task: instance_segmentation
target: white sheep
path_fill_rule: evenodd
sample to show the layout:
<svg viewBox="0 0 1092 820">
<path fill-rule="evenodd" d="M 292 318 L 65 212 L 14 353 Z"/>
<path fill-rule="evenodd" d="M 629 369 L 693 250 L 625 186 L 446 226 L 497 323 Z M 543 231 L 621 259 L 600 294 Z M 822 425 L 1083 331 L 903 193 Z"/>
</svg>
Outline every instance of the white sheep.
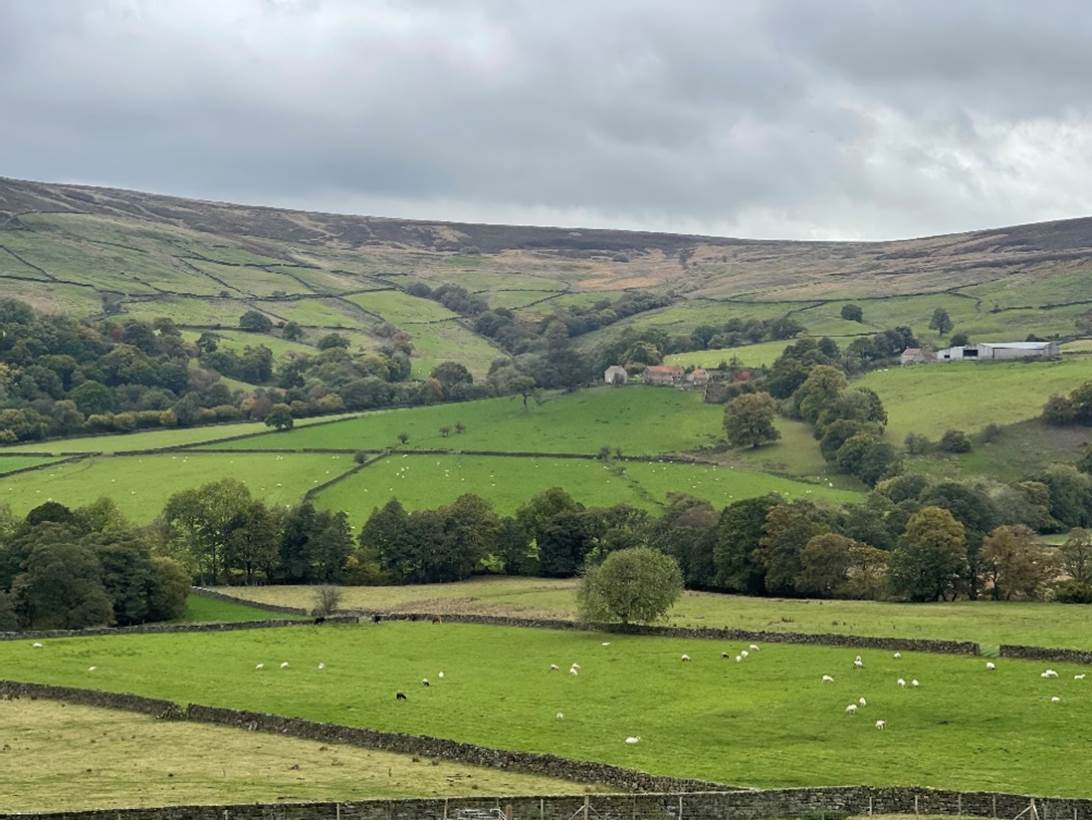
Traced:
<svg viewBox="0 0 1092 820">
<path fill-rule="evenodd" d="M 907 685 L 905 679 L 901 678 L 900 677 L 897 681 L 897 685 L 901 688 L 903 688 Z"/>
<path fill-rule="evenodd" d="M 573 676 L 575 676 L 579 675 L 579 670 L 575 667 L 573 667 L 569 669 L 569 674 Z"/>
<path fill-rule="evenodd" d="M 1057 678 L 1058 674 L 1055 670 L 1048 668 L 1042 674 L 1041 672 L 1041 677 L 1045 679 Z"/>
<path fill-rule="evenodd" d="M 325 670 L 326 666 L 324 662 L 320 662 L 317 667 L 319 671 Z"/>
<path fill-rule="evenodd" d="M 549 669 L 551 671 L 559 671 L 560 667 L 556 664 L 550 664 Z"/>
<path fill-rule="evenodd" d="M 990 671 L 992 671 L 996 669 L 996 664 L 992 662 L 988 661 L 987 661 L 985 665 L 985 668 Z"/>
<path fill-rule="evenodd" d="M 861 656 L 857 656 L 854 661 L 853 664 L 856 669 L 863 669 L 864 664 Z"/>
<path fill-rule="evenodd" d="M 901 659 L 902 655 L 900 651 L 896 651 L 893 655 L 894 659 Z"/>
<path fill-rule="evenodd" d="M 33 648 L 39 649 L 44 647 L 44 644 L 40 642 L 35 642 L 32 644 Z"/>
<path fill-rule="evenodd" d="M 438 677 L 439 679 L 443 679 L 445 677 L 445 673 L 443 671 L 439 671 L 438 673 Z"/>
<path fill-rule="evenodd" d="M 264 669 L 266 664 L 262 663 L 258 663 L 255 667 L 255 671 L 260 671 Z"/>
<path fill-rule="evenodd" d="M 89 667 L 88 668 L 88 673 L 96 671 L 97 667 L 93 665 Z"/>
<path fill-rule="evenodd" d="M 605 641 L 601 643 L 601 646 L 605 647 L 609 647 L 612 643 L 609 641 Z"/>
<path fill-rule="evenodd" d="M 1082 673 L 1074 675 L 1074 680 L 1085 680 L 1086 676 L 1086 674 L 1085 673 Z"/>
<path fill-rule="evenodd" d="M 423 678 L 421 681 L 421 685 L 424 687 L 430 687 L 430 682 L 428 678 Z"/>
<path fill-rule="evenodd" d="M 741 650 L 739 654 L 741 655 L 741 657 L 745 658 L 749 656 L 749 654 L 748 650 Z"/>
<path fill-rule="evenodd" d="M 867 701 L 864 697 L 860 697 L 858 700 L 859 705 L 863 707 L 867 705 Z"/>
<path fill-rule="evenodd" d="M 828 674 L 824 674 L 821 679 L 821 683 L 834 683 L 834 678 Z"/>
<path fill-rule="evenodd" d="M 564 718 L 564 714 L 560 711 L 556 713 L 555 718 L 558 720 L 563 720 Z"/>
<path fill-rule="evenodd" d="M 631 745 L 636 744 L 640 742 L 640 736 L 629 736 L 625 738 L 625 743 Z"/>
<path fill-rule="evenodd" d="M 289 668 L 289 662 L 285 661 L 280 664 L 280 668 L 283 670 Z"/>
<path fill-rule="evenodd" d="M 687 654 L 682 654 L 680 659 L 684 662 L 690 662 L 691 660 L 690 656 Z"/>
<path fill-rule="evenodd" d="M 575 669 L 578 671 L 582 671 L 582 666 L 578 663 L 573 662 L 575 663 L 572 663 L 570 668 Z"/>
<path fill-rule="evenodd" d="M 734 659 L 737 663 L 741 662 L 743 660 L 742 656 L 737 654 Z"/>
<path fill-rule="evenodd" d="M 759 650 L 759 646 L 755 644 L 749 644 L 749 649 L 754 652 L 760 651 Z"/>
<path fill-rule="evenodd" d="M 920 685 L 919 681 L 915 678 L 916 679 L 912 679 L 910 683 L 911 687 L 919 687 Z"/>
<path fill-rule="evenodd" d="M 881 719 L 875 722 L 875 727 L 879 730 L 884 730 L 886 727 L 886 721 Z"/>
<path fill-rule="evenodd" d="M 1060 702 L 1060 697 L 1056 696 L 1052 696 L 1049 702 L 1056 703 Z"/>
<path fill-rule="evenodd" d="M 847 705 L 845 709 L 846 713 L 851 715 L 856 714 L 858 708 L 856 704 L 852 704 Z"/>
</svg>

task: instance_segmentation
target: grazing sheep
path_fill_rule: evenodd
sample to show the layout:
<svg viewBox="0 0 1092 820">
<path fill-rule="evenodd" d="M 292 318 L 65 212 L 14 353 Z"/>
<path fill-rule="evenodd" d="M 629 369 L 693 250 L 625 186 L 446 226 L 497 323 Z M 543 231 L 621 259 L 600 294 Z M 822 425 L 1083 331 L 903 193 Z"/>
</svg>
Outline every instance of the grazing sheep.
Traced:
<svg viewBox="0 0 1092 820">
<path fill-rule="evenodd" d="M 95 666 L 90 666 L 87 671 L 89 672 L 93 672 L 98 668 Z"/>
<path fill-rule="evenodd" d="M 580 671 L 582 670 L 582 666 L 578 663 L 573 663 L 571 664 L 571 668 Z"/>
<path fill-rule="evenodd" d="M 985 667 L 987 670 L 992 671 L 996 669 L 996 664 L 990 661 L 986 662 Z"/>
<path fill-rule="evenodd" d="M 1060 697 L 1056 696 L 1052 696 L 1050 700 L 1053 703 L 1057 703 L 1061 701 Z"/>
<path fill-rule="evenodd" d="M 920 683 L 916 678 L 912 679 L 910 683 L 911 687 L 919 687 Z"/>
<path fill-rule="evenodd" d="M 902 655 L 900 651 L 896 651 L 893 655 L 894 659 L 901 659 Z"/>
<path fill-rule="evenodd" d="M 319 671 L 325 670 L 326 666 L 324 662 L 320 662 L 317 667 Z"/>
<path fill-rule="evenodd" d="M 744 658 L 748 657 L 749 653 L 748 650 L 741 650 L 739 654 Z"/>
<path fill-rule="evenodd" d="M 1041 677 L 1045 679 L 1058 678 L 1058 673 L 1054 670 L 1049 668 L 1042 673 L 1041 672 Z"/>
<path fill-rule="evenodd" d="M 549 671 L 559 671 L 560 667 L 556 664 L 550 664 Z"/>
<path fill-rule="evenodd" d="M 846 706 L 845 711 L 848 714 L 852 715 L 856 714 L 858 707 L 856 704 L 850 704 Z"/>
<path fill-rule="evenodd" d="M 854 668 L 859 670 L 863 668 L 864 664 L 863 663 L 862 657 L 858 655 L 855 659 L 853 663 Z"/>
<path fill-rule="evenodd" d="M 904 678 L 899 678 L 897 681 L 897 685 L 901 688 L 903 688 L 906 686 L 906 682 Z"/>
<path fill-rule="evenodd" d="M 743 660 L 742 656 L 737 654 L 734 659 L 737 663 L 741 662 Z"/>
<path fill-rule="evenodd" d="M 759 651 L 759 646 L 755 644 L 750 644 L 749 647 L 750 650 L 755 652 Z"/>
<path fill-rule="evenodd" d="M 35 642 L 32 644 L 33 648 L 39 649 L 45 647 L 43 646 L 45 645 L 40 642 Z"/>
<path fill-rule="evenodd" d="M 690 662 L 691 660 L 690 656 L 687 654 L 682 654 L 680 658 L 682 662 Z"/>
<path fill-rule="evenodd" d="M 640 736 L 630 736 L 625 738 L 625 743 L 631 745 L 636 744 L 640 742 Z"/>
<path fill-rule="evenodd" d="M 396 701 L 405 701 L 409 699 L 406 694 L 400 691 L 395 694 Z"/>
<path fill-rule="evenodd" d="M 423 678 L 421 681 L 421 685 L 426 688 L 430 686 L 430 682 L 427 678 Z"/>
<path fill-rule="evenodd" d="M 864 697 L 860 697 L 858 700 L 859 705 L 863 707 L 867 705 L 867 701 Z"/>
<path fill-rule="evenodd" d="M 445 673 L 443 671 L 439 671 L 441 672 L 438 672 L 438 678 L 442 679 L 445 677 Z"/>
<path fill-rule="evenodd" d="M 875 727 L 880 730 L 884 730 L 886 727 L 886 721 L 881 719 L 875 722 Z"/>
<path fill-rule="evenodd" d="M 280 664 L 280 668 L 283 670 L 289 668 L 289 664 L 286 660 Z"/>
<path fill-rule="evenodd" d="M 1086 676 L 1086 674 L 1085 673 L 1082 673 L 1074 675 L 1074 680 L 1085 680 Z"/>
<path fill-rule="evenodd" d="M 564 718 L 564 714 L 560 711 L 556 713 L 555 718 L 558 720 L 563 720 Z"/>
<path fill-rule="evenodd" d="M 258 663 L 255 667 L 255 671 L 260 671 L 264 669 L 266 664 L 262 663 Z"/>
<path fill-rule="evenodd" d="M 834 683 L 834 678 L 828 674 L 824 674 L 821 679 L 821 683 Z"/>
<path fill-rule="evenodd" d="M 723 659 L 727 659 L 732 656 L 727 652 L 722 652 L 721 654 L 721 658 Z"/>
<path fill-rule="evenodd" d="M 569 669 L 569 674 L 573 676 L 577 676 L 579 674 L 579 670 L 577 668 L 573 667 Z"/>
<path fill-rule="evenodd" d="M 601 643 L 601 646 L 605 647 L 609 647 L 612 643 L 609 641 L 605 641 Z"/>
</svg>

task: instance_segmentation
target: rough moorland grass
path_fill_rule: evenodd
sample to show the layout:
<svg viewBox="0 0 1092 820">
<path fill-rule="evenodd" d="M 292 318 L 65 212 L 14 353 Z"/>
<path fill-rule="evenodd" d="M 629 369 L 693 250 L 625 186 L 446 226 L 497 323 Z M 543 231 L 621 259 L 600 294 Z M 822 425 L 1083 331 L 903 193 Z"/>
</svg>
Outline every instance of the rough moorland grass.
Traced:
<svg viewBox="0 0 1092 820">
<path fill-rule="evenodd" d="M 666 622 L 671 625 L 721 627 L 762 631 L 846 634 L 923 639 L 966 640 L 978 642 L 990 653 L 1001 643 L 1092 649 L 1092 607 L 1032 602 L 998 602 L 988 601 L 920 604 L 802 599 L 776 599 L 687 591 L 673 608 Z M 343 588 L 342 608 L 399 611 L 435 611 L 556 618 L 575 618 L 577 580 L 493 577 L 448 584 Z M 286 606 L 307 607 L 313 599 L 313 588 L 304 586 L 226 587 L 225 592 L 255 601 Z"/>
<path fill-rule="evenodd" d="M 990 423 L 1007 424 L 1038 416 L 1046 399 L 1054 393 L 1066 393 L 1092 377 L 1092 359 L 1077 357 L 1059 362 L 1018 362 L 942 363 L 873 371 L 853 383 L 876 390 L 889 414 L 888 435 L 899 442 L 910 432 L 936 437 L 953 428 L 973 432 Z"/>
<path fill-rule="evenodd" d="M 3 807 L 8 812 L 60 811 L 193 804 L 218 804 L 310 800 L 334 800 L 482 794 L 581 793 L 598 789 L 561 780 L 436 761 L 410 756 L 185 722 L 158 721 L 150 716 L 55 702 L 53 701 L 0 701 L 0 732 L 8 743 L 7 756 L 18 759 L 18 765 L 5 766 Z"/>
<path fill-rule="evenodd" d="M 1059 679 L 1041 680 L 1042 663 L 1004 660 L 990 673 L 980 658 L 905 653 L 898 661 L 886 652 L 864 652 L 864 670 L 853 671 L 854 650 L 769 644 L 740 664 L 720 658 L 743 647 L 717 642 L 467 625 L 387 622 L 379 625 L 292 628 L 225 634 L 142 635 L 54 640 L 35 650 L 28 640 L 0 645 L 5 675 L 22 680 L 84 686 L 421 734 L 608 762 L 667 775 L 693 776 L 744 785 L 785 786 L 837 784 L 914 785 L 1066 795 L 1092 795 L 1084 761 L 1092 712 L 1092 684 L 1072 679 L 1080 666 L 1054 663 Z M 847 716 L 844 705 L 863 696 L 869 701 L 858 716 Z M 551 662 L 566 668 L 575 661 L 583 667 L 579 675 L 548 671 Z M 895 686 L 899 677 L 920 679 L 921 688 Z M 887 720 L 886 732 L 873 728 L 876 719 Z M 832 685 L 819 683 L 823 673 L 835 676 Z M 623 742 L 630 734 L 642 738 L 635 746 Z M 394 701 L 398 690 L 408 692 L 408 701 Z"/>
<path fill-rule="evenodd" d="M 606 387 L 567 394 L 549 394 L 540 405 L 532 400 L 525 409 L 519 396 L 426 407 L 374 412 L 340 424 L 256 438 L 230 446 L 262 448 L 383 448 L 397 446 L 399 432 L 409 433 L 408 449 L 430 449 L 596 453 L 601 446 L 620 447 L 627 454 L 652 454 L 691 449 L 714 442 L 721 434 L 722 407 L 704 404 L 700 393 L 631 385 L 622 389 Z M 466 427 L 465 433 L 444 438 L 438 430 L 444 426 L 452 428 L 461 421 Z"/>
<path fill-rule="evenodd" d="M 0 448 L 0 456 L 23 452 L 46 452 L 60 454 L 91 452 L 109 454 L 201 444 L 247 434 L 268 432 L 269 428 L 261 421 L 236 423 L 168 430 L 152 430 L 126 434 L 91 436 L 29 443 Z M 342 414 L 299 419 L 294 422 L 298 428 L 343 418 L 351 418 L 354 414 Z"/>
<path fill-rule="evenodd" d="M 857 493 L 785 479 L 754 471 L 723 467 L 667 463 L 615 462 L 540 457 L 467 456 L 438 456 L 401 454 L 380 461 L 320 492 L 315 501 L 322 508 L 345 511 L 357 524 L 373 509 L 395 496 L 408 510 L 447 504 L 464 494 L 473 492 L 491 501 L 501 513 L 510 513 L 538 492 L 553 487 L 561 487 L 586 506 L 603 506 L 624 503 L 651 510 L 662 507 L 669 492 L 684 492 L 710 501 L 720 508 L 738 498 L 774 493 L 790 498 L 811 498 L 845 501 L 857 498 Z"/>
<path fill-rule="evenodd" d="M 244 604 L 210 598 L 195 594 L 189 594 L 186 599 L 185 611 L 177 622 L 184 623 L 223 622 L 240 622 L 270 620 L 284 620 L 299 616 L 272 611 Z M 306 609 L 314 605 L 313 595 L 306 600 L 302 600 L 299 606 Z"/>
<path fill-rule="evenodd" d="M 137 523 L 147 523 L 159 514 L 169 497 L 176 492 L 228 477 L 237 479 L 248 485 L 255 496 L 272 505 L 296 504 L 308 489 L 352 467 L 349 456 L 313 455 L 280 456 L 273 454 L 180 454 L 96 457 L 0 479 L 0 502 L 9 504 L 16 514 L 23 515 L 48 499 L 73 507 L 82 506 L 102 497 L 112 498 L 124 514 Z"/>
</svg>

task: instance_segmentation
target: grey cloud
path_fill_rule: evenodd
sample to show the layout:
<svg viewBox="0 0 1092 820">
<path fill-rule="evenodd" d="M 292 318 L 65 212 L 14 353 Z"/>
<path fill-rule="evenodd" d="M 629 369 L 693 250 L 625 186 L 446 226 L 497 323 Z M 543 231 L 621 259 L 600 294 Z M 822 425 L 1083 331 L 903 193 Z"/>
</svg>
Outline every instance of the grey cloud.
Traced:
<svg viewBox="0 0 1092 820">
<path fill-rule="evenodd" d="M 100 183 L 210 198 L 432 218 L 534 221 L 785 237 L 880 237 L 932 233 L 1083 214 L 1092 209 L 1092 91 L 1086 80 L 1092 73 L 1092 8 L 1078 0 L 1025 4 L 969 0 L 960 3 L 779 0 L 591 3 L 488 0 L 359 2 L 344 0 L 40 0 L 0 5 L 0 175 Z"/>
</svg>

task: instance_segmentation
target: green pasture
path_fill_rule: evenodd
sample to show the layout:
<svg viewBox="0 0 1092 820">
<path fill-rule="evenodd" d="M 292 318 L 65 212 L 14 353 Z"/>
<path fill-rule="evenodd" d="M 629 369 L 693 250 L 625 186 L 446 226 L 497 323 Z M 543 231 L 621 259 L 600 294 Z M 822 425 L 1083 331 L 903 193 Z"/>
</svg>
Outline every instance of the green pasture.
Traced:
<svg viewBox="0 0 1092 820">
<path fill-rule="evenodd" d="M 102 300 L 98 292 L 92 287 L 56 283 L 4 280 L 3 291 L 5 298 L 17 299 L 30 305 L 41 312 L 52 314 L 62 313 L 78 316 L 84 316 L 102 311 Z"/>
<path fill-rule="evenodd" d="M 368 413 L 356 419 L 309 430 L 296 430 L 226 445 L 250 448 L 380 449 L 400 446 L 397 437 L 403 431 L 410 436 L 404 448 L 530 452 L 558 452 L 597 453 L 601 447 L 621 448 L 625 454 L 657 454 L 712 445 L 720 438 L 723 407 L 703 403 L 701 392 L 684 392 L 671 389 L 633 385 L 622 388 L 605 387 L 571 393 L 548 393 L 541 404 L 531 398 L 526 408 L 519 396 Z M 439 431 L 444 425 L 453 429 L 460 422 L 466 426 L 465 433 L 443 436 Z"/>
<path fill-rule="evenodd" d="M 450 503 L 463 494 L 475 493 L 491 501 L 501 513 L 511 513 L 532 496 L 550 487 L 562 487 L 585 506 L 606 506 L 623 503 L 655 511 L 663 505 L 669 492 L 683 492 L 706 499 L 719 508 L 739 498 L 775 493 L 791 498 L 809 498 L 842 501 L 855 499 L 858 494 L 731 467 L 661 463 L 623 462 L 604 463 L 596 460 L 537 457 L 394 455 L 371 465 L 319 493 L 315 503 L 322 508 L 348 512 L 354 524 L 360 524 L 372 509 L 395 497 L 408 509 L 431 508 Z"/>
<path fill-rule="evenodd" d="M 218 337 L 218 348 L 241 352 L 247 347 L 265 346 L 271 350 L 275 358 L 279 359 L 290 353 L 295 353 L 305 355 L 314 355 L 318 353 L 317 349 L 309 345 L 284 339 L 270 334 L 252 333 L 240 330 L 215 330 L 210 332 Z M 188 341 L 195 342 L 206 331 L 196 330 L 182 330 L 182 336 Z"/>
<path fill-rule="evenodd" d="M 228 298 L 200 298 L 168 295 L 138 302 L 126 302 L 124 316 L 150 321 L 160 318 L 168 318 L 181 326 L 195 326 L 237 328 L 240 317 L 249 310 L 256 309 L 266 314 L 276 322 L 277 316 L 261 307 L 254 308 L 242 301 L 238 301 Z"/>
<path fill-rule="evenodd" d="M 0 475 L 9 473 L 29 467 L 38 466 L 51 463 L 54 459 L 47 457 L 8 455 L 0 454 Z"/>
<path fill-rule="evenodd" d="M 251 434 L 270 432 L 264 422 L 240 422 L 187 428 L 159 429 L 121 434 L 89 436 L 24 443 L 0 448 L 0 457 L 22 453 L 45 453 L 60 454 L 93 453 L 111 454 L 195 445 Z M 353 418 L 357 414 L 339 414 L 327 416 L 317 416 L 295 420 L 295 427 L 302 428 L 335 420 Z"/>
<path fill-rule="evenodd" d="M 286 321 L 294 321 L 302 325 L 327 328 L 334 332 L 340 327 L 360 327 L 367 323 L 367 318 L 336 297 L 317 297 L 286 301 L 268 299 L 251 301 L 253 305 L 277 320 Z"/>
<path fill-rule="evenodd" d="M 823 457 L 811 427 L 803 422 L 782 417 L 776 417 L 775 426 L 782 435 L 777 441 L 754 448 L 747 447 L 731 450 L 719 458 L 746 468 L 831 484 L 845 488 L 860 488 L 860 484 L 849 476 L 837 472 Z"/>
<path fill-rule="evenodd" d="M 289 294 L 308 294 L 313 292 L 293 277 L 281 272 L 251 265 L 226 264 L 198 259 L 189 259 L 189 264 L 213 277 L 217 282 L 225 282 L 233 289 L 242 294 L 257 297 L 267 297 L 278 293 Z"/>
<path fill-rule="evenodd" d="M 352 467 L 349 456 L 252 454 L 168 454 L 95 457 L 59 464 L 51 468 L 0 478 L 0 503 L 7 503 L 18 516 L 49 500 L 75 508 L 105 497 L 112 498 L 124 514 L 137 523 L 147 523 L 157 516 L 170 496 L 176 492 L 228 477 L 237 479 L 247 484 L 255 496 L 269 504 L 290 505 L 297 503 L 305 491 Z"/>
<path fill-rule="evenodd" d="M 300 616 L 272 611 L 240 603 L 211 598 L 196 594 L 191 594 L 186 597 L 185 610 L 178 621 L 198 623 L 209 622 L 243 622 L 269 620 L 285 620 Z M 309 600 L 300 607 L 307 609 L 313 607 L 315 601 Z"/>
<path fill-rule="evenodd" d="M 24 700 L 0 701 L 0 730 L 12 755 L 18 754 L 19 765 L 5 767 L 4 811 L 32 813 L 201 804 L 272 803 L 276 801 L 349 801 L 365 799 L 488 794 L 561 794 L 603 790 L 556 779 L 315 741 L 250 733 L 242 729 L 176 721 L 162 721 L 150 716 L 52 701 Z"/>
<path fill-rule="evenodd" d="M 781 340 L 727 348 L 720 348 L 672 354 L 664 357 L 664 364 L 685 367 L 692 366 L 710 369 L 715 368 L 722 362 L 731 362 L 734 357 L 747 367 L 763 367 L 772 365 L 785 349 L 792 341 Z"/>
<path fill-rule="evenodd" d="M 1066 393 L 1092 377 L 1092 360 L 1074 358 L 1056 362 L 952 362 L 883 369 L 868 373 L 853 383 L 874 390 L 881 398 L 889 416 L 888 431 L 890 437 L 899 442 L 910 432 L 922 434 L 935 438 L 952 428 L 973 432 L 990 423 L 1009 424 L 1038 416 L 1046 399 L 1054 393 Z"/>
<path fill-rule="evenodd" d="M 452 739 L 623 765 L 659 774 L 700 777 L 740 786 L 780 787 L 846 784 L 905 785 L 1060 795 L 1092 795 L 1083 761 L 1092 713 L 1092 683 L 1072 679 L 1087 667 L 1057 663 L 1058 680 L 1042 680 L 1043 663 L 1000 659 L 993 673 L 979 658 L 862 650 L 864 669 L 853 670 L 854 649 L 766 644 L 740 664 L 731 660 L 743 643 L 465 625 L 386 622 L 378 625 L 298 628 L 213 634 L 142 635 L 48 640 L 42 650 L 25 641 L 0 644 L 0 658 L 10 678 L 125 692 Z M 868 702 L 857 715 L 847 715 L 845 705 L 864 697 Z M 898 677 L 921 680 L 919 688 L 895 686 Z M 579 675 L 549 669 L 551 663 L 564 669 L 579 662 Z M 407 692 L 408 701 L 395 702 L 395 691 Z M 873 727 L 879 718 L 887 722 L 885 732 Z"/>
<path fill-rule="evenodd" d="M 402 328 L 410 334 L 413 348 L 412 361 L 412 376 L 417 379 L 426 379 L 437 366 L 446 361 L 456 361 L 464 365 L 479 382 L 483 380 L 493 361 L 499 358 L 506 358 L 507 354 L 458 322 L 453 320 L 431 324 L 407 325 Z"/>
<path fill-rule="evenodd" d="M 991 655 L 1002 643 L 1092 649 L 1089 606 L 1034 602 L 967 601 L 928 603 L 766 598 L 686 590 L 669 614 L 666 623 L 676 626 L 698 626 L 763 631 L 973 641 Z M 567 619 L 575 618 L 578 580 L 489 576 L 456 583 L 342 588 L 341 608 L 417 612 L 455 612 Z M 256 602 L 297 607 L 313 606 L 314 588 L 305 586 L 269 586 L 261 587 L 222 587 L 224 592 Z"/>
<path fill-rule="evenodd" d="M 415 296 L 396 290 L 386 290 L 362 293 L 346 297 L 351 301 L 369 311 L 380 315 L 385 320 L 400 327 L 404 325 L 454 319 L 457 315 L 438 302 L 430 299 Z"/>
</svg>

